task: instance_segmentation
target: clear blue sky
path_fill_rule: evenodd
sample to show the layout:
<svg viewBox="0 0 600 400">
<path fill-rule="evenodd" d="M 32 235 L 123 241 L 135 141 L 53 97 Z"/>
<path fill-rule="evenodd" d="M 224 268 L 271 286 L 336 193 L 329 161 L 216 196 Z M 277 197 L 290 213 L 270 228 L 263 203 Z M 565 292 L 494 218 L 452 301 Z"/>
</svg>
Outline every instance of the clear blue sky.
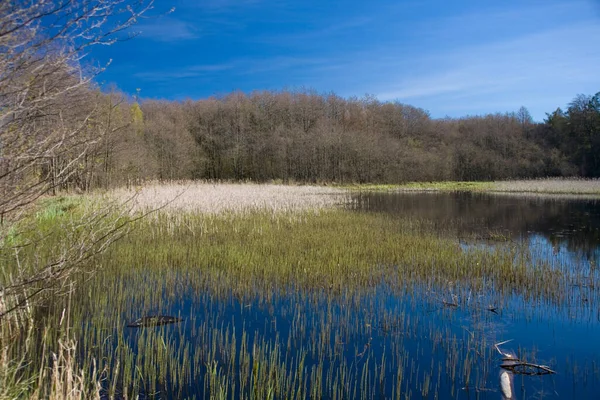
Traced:
<svg viewBox="0 0 600 400">
<path fill-rule="evenodd" d="M 371 94 L 382 100 L 395 100 L 427 109 L 433 117 L 458 116 L 517 110 L 521 105 L 527 106 L 535 120 L 542 120 L 547 112 L 565 106 L 577 93 L 592 94 L 600 91 L 600 0 L 531 1 L 527 0 L 425 0 L 345 1 L 303 0 L 262 1 L 258 0 L 156 0 L 154 15 L 176 8 L 172 14 L 143 20 L 134 28 L 141 33 L 137 38 L 113 46 L 95 48 L 87 59 L 99 62 L 114 59 L 109 69 L 97 79 L 106 85 L 113 84 L 130 95 L 140 88 L 142 98 L 199 99 L 236 90 L 250 92 L 255 90 L 309 88 L 322 92 L 334 92 L 345 97 Z"/>
</svg>

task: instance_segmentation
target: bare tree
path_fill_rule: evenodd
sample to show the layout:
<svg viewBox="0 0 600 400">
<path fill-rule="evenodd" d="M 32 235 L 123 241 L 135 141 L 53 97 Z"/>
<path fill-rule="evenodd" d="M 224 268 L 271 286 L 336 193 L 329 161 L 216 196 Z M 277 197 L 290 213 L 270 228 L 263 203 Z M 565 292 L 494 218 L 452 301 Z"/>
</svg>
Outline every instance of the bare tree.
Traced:
<svg viewBox="0 0 600 400">
<path fill-rule="evenodd" d="M 13 260 L 18 266 L 17 271 L 8 271 L 3 267 L 0 283 L 0 318 L 27 303 L 36 296 L 62 284 L 81 263 L 93 254 L 104 249 L 114 238 L 122 224 L 107 219 L 109 214 L 105 211 L 85 216 L 86 225 L 70 227 L 67 233 L 64 248 L 58 250 L 57 258 L 28 266 L 18 265 L 18 250 L 9 245 L 6 236 L 8 232 L 14 232 L 16 222 L 23 211 L 38 198 L 52 190 L 64 187 L 90 165 L 87 158 L 106 134 L 116 130 L 110 118 L 114 105 L 106 106 L 99 100 L 102 96 L 93 86 L 93 79 L 105 66 L 82 68 L 82 60 L 92 45 L 109 45 L 132 36 L 128 29 L 152 7 L 153 0 L 15 0 L 0 2 L 0 223 L 0 252 L 3 259 L 14 252 Z"/>
</svg>

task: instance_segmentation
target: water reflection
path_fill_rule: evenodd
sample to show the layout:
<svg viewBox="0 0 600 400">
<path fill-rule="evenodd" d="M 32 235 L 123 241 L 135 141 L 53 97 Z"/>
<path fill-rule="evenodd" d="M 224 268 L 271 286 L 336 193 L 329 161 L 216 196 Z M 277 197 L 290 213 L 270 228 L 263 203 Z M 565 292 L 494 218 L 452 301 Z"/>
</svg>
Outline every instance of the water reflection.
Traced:
<svg viewBox="0 0 600 400">
<path fill-rule="evenodd" d="M 600 310 L 589 305 L 596 304 L 598 271 L 597 267 L 600 260 L 600 200 L 465 193 L 363 193 L 354 195 L 349 206 L 358 211 L 385 213 L 422 221 L 445 235 L 459 238 L 464 249 L 503 245 L 507 242 L 527 246 L 532 264 L 542 261 L 554 265 L 567 275 L 571 275 L 572 305 L 563 309 L 530 302 L 517 296 L 506 302 L 499 317 L 485 323 L 473 319 L 472 314 L 465 314 L 460 322 L 476 337 L 483 338 L 488 343 L 509 338 L 514 339 L 521 358 L 523 349 L 531 349 L 533 358 L 553 360 L 563 374 L 544 377 L 524 377 L 499 367 L 498 384 L 501 399 L 528 398 L 558 398 L 560 393 L 568 393 L 567 382 L 572 379 L 573 387 L 572 398 L 589 398 L 591 392 L 580 384 L 581 372 L 589 370 L 598 377 L 597 359 L 599 350 L 596 343 L 600 318 Z M 511 359 L 502 355 L 504 364 Z M 592 379 L 591 387 L 599 383 Z M 587 377 L 581 380 L 587 382 Z"/>
<path fill-rule="evenodd" d="M 545 240 L 554 253 L 566 250 L 596 263 L 600 257 L 600 201 L 587 199 L 530 197 L 474 193 L 458 192 L 456 193 L 361 193 L 353 196 L 350 207 L 361 211 L 383 212 L 426 220 L 443 229 L 448 230 L 460 237 L 471 237 L 486 239 L 504 237 L 516 240 L 525 240 L 530 239 L 537 243 Z"/>
</svg>

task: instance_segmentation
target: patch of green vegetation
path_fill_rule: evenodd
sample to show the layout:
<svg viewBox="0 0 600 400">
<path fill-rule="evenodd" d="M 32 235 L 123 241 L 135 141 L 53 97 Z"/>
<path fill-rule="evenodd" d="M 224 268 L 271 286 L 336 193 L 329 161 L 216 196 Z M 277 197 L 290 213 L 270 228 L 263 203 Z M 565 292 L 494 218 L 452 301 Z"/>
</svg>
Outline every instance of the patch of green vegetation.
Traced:
<svg viewBox="0 0 600 400">
<path fill-rule="evenodd" d="M 412 182 L 401 184 L 365 184 L 339 185 L 340 188 L 356 191 L 455 191 L 501 193 L 532 194 L 563 195 L 584 195 L 597 196 L 600 192 L 600 185 L 597 180 L 573 179 L 534 179 L 530 180 L 510 181 L 498 181 L 494 182 L 488 181 L 477 182 L 462 181 L 418 182 Z"/>
<path fill-rule="evenodd" d="M 258 212 L 239 216 L 231 215 L 206 216 L 190 214 L 158 214 L 151 219 L 139 222 L 137 228 L 115 246 L 106 257 L 139 272 L 167 268 L 162 260 L 169 259 L 168 268 L 195 272 L 202 271 L 205 280 L 218 275 L 218 281 L 212 282 L 210 287 L 219 288 L 225 281 L 227 290 L 242 293 L 259 286 L 285 288 L 292 286 L 309 290 L 322 287 L 353 288 L 357 289 L 370 287 L 376 282 L 401 280 L 403 284 L 420 282 L 441 283 L 451 280 L 459 280 L 471 287 L 479 287 L 484 280 L 492 279 L 498 288 L 541 296 L 555 293 L 548 282 L 539 280 L 540 267 L 547 276 L 557 275 L 557 271 L 542 265 L 536 270 L 525 267 L 527 260 L 515 261 L 516 253 L 523 250 L 511 246 L 483 252 L 465 252 L 457 244 L 457 240 L 450 235 L 435 230 L 423 221 L 389 218 L 384 215 L 355 213 L 339 210 L 318 212 L 270 214 Z"/>
<path fill-rule="evenodd" d="M 474 182 L 452 181 L 442 181 L 440 182 L 412 182 L 401 184 L 368 184 L 342 185 L 341 187 L 351 190 L 364 191 L 484 191 L 493 189 L 494 182 Z"/>
<path fill-rule="evenodd" d="M 0 286 L 2 293 L 0 300 L 0 342 L 6 345 L 0 355 L 0 398 L 64 398 L 64 393 L 73 390 L 82 398 L 88 398 L 87 391 L 94 392 L 101 372 L 92 365 L 92 360 L 84 360 L 76 349 L 76 341 L 71 333 L 81 333 L 71 329 L 73 324 L 80 324 L 81 318 L 79 313 L 82 309 L 71 302 L 71 295 L 78 283 L 85 285 L 93 275 L 95 256 L 123 231 L 122 226 L 129 220 L 129 216 L 111 203 L 101 203 L 97 198 L 73 196 L 69 197 L 55 197 L 42 199 L 24 214 L 5 229 L 0 242 Z M 81 366 L 89 369 L 80 379 Z"/>
<path fill-rule="evenodd" d="M 493 182 L 479 182 L 457 181 L 446 181 L 444 182 L 412 182 L 401 186 L 401 188 L 406 189 L 428 190 L 439 191 L 483 191 L 491 189 L 493 186 Z"/>
<path fill-rule="evenodd" d="M 57 196 L 55 197 L 50 197 L 42 199 L 38 204 L 38 209 L 36 213 L 36 217 L 41 220 L 53 220 L 59 217 L 74 211 L 76 209 L 81 206 L 84 200 L 84 196 Z"/>
<path fill-rule="evenodd" d="M 356 191 L 394 191 L 399 189 L 402 185 L 394 184 L 367 184 L 346 184 L 334 185 L 342 189 L 346 189 Z"/>
</svg>

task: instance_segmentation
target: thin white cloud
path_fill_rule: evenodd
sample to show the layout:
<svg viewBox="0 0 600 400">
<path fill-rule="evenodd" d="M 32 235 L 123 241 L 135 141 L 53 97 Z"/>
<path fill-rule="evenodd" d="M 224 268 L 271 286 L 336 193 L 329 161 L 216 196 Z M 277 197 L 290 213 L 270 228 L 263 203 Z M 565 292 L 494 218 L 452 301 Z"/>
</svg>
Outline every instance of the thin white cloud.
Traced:
<svg viewBox="0 0 600 400">
<path fill-rule="evenodd" d="M 199 38 L 201 36 L 201 32 L 199 28 L 193 24 L 177 19 L 170 17 L 163 17 L 136 26 L 136 30 L 140 32 L 140 38 L 145 38 L 165 42 L 169 42 L 187 40 Z"/>
<path fill-rule="evenodd" d="M 506 28 L 510 32 L 513 26 L 527 26 L 530 21 L 532 26 L 546 21 L 553 26 L 557 27 L 563 24 L 568 24 L 574 20 L 579 21 L 583 18 L 589 18 L 593 8 L 590 0 L 571 0 L 567 1 L 557 0 L 536 1 L 524 2 L 520 7 L 508 7 L 501 2 L 493 3 L 484 8 L 482 7 L 466 13 L 457 14 L 434 19 L 424 19 L 415 25 L 416 30 L 440 37 L 452 37 L 456 35 L 474 35 L 485 33 L 491 27 Z"/>
<path fill-rule="evenodd" d="M 146 81 L 160 82 L 169 81 L 175 79 L 183 79 L 196 78 L 209 75 L 220 72 L 229 70 L 235 67 L 235 63 L 225 63 L 221 64 L 217 64 L 195 65 L 177 69 L 173 69 L 168 71 L 148 71 L 135 73 L 134 76 Z"/>
<path fill-rule="evenodd" d="M 330 60 L 323 58 L 313 57 L 295 57 L 277 56 L 268 58 L 239 60 L 238 64 L 243 66 L 239 72 L 244 75 L 251 74 L 257 74 L 271 72 L 282 72 L 291 71 L 299 69 L 307 70 L 320 66 L 327 65 Z"/>
<path fill-rule="evenodd" d="M 156 82 L 163 81 L 168 81 L 174 79 L 190 79 L 217 74 L 226 71 L 233 76 L 240 76 L 257 74 L 278 73 L 283 73 L 295 70 L 311 70 L 327 66 L 328 60 L 319 58 L 286 57 L 280 56 L 266 58 L 242 58 L 229 62 L 217 64 L 204 64 L 187 66 L 166 71 L 148 71 L 135 73 L 134 76 L 143 80 Z"/>
<path fill-rule="evenodd" d="M 425 73 L 409 79 L 397 78 L 397 81 L 379 92 L 379 97 L 384 100 L 398 99 L 402 100 L 446 94 L 458 94 L 463 93 L 476 94 L 516 91 L 528 86 L 533 90 L 539 90 L 545 85 L 549 89 L 558 84 L 568 82 L 576 83 L 581 82 L 600 83 L 595 66 L 600 62 L 600 51 L 595 44 L 600 38 L 600 26 L 592 25 L 583 25 L 575 27 L 558 29 L 530 35 L 504 42 L 473 47 L 466 47 L 432 57 L 428 56 L 427 62 L 433 62 L 445 71 Z"/>
<path fill-rule="evenodd" d="M 255 37 L 252 40 L 258 43 L 292 46 L 298 43 L 311 43 L 315 41 L 321 41 L 341 35 L 352 34 L 358 29 L 365 27 L 374 22 L 374 18 L 363 16 L 347 20 L 339 21 L 334 21 L 327 19 L 321 22 L 320 26 L 311 28 L 307 27 L 300 32 L 272 35 L 272 34 Z"/>
</svg>

